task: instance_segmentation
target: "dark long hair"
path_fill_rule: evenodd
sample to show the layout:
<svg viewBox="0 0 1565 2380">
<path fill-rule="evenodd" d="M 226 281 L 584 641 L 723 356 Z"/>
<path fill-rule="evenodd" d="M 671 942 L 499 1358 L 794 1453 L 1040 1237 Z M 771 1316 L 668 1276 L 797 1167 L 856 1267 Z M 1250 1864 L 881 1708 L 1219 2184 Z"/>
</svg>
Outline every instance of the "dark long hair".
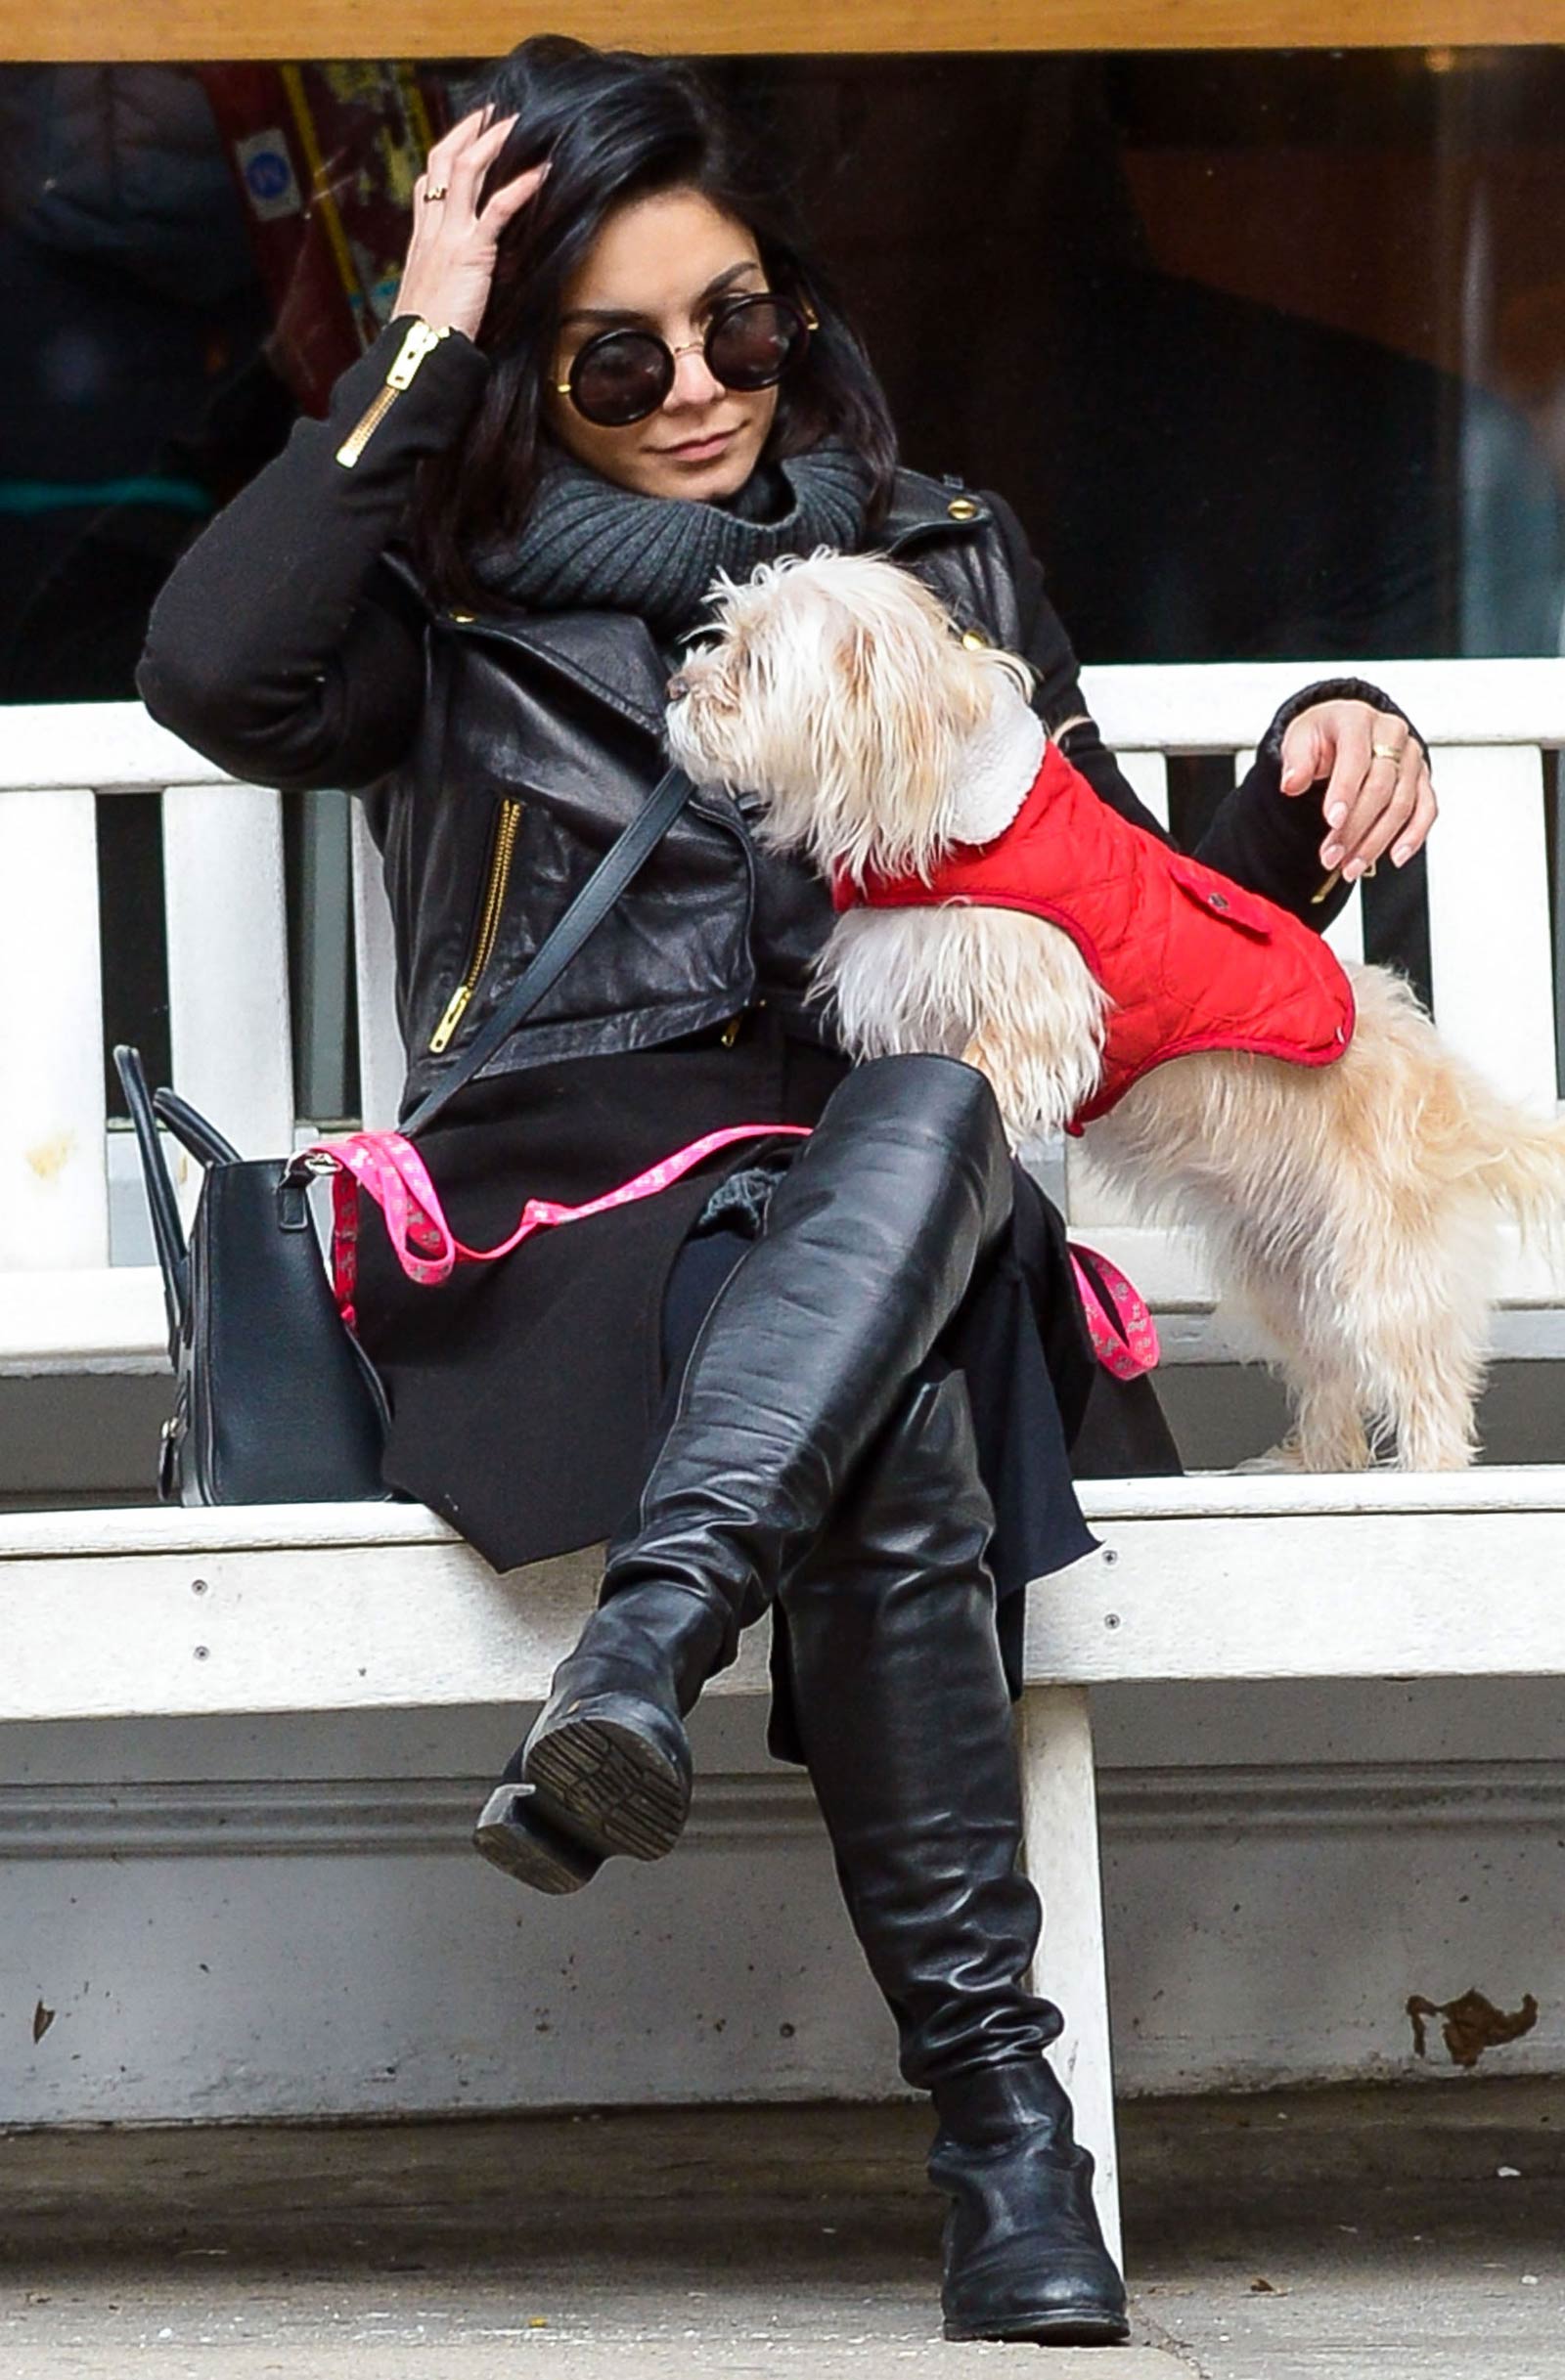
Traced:
<svg viewBox="0 0 1565 2380">
<path fill-rule="evenodd" d="M 493 364 L 484 393 L 459 445 L 422 463 L 409 521 L 416 561 L 435 601 L 472 608 L 492 603 L 469 558 L 476 546 L 520 529 L 538 483 L 544 371 L 553 354 L 562 285 L 584 259 L 610 210 L 629 198 L 691 188 L 751 230 L 772 287 L 809 300 L 821 325 L 799 369 L 782 386 L 765 460 L 801 453 L 827 435 L 851 445 L 874 474 L 870 516 L 884 510 L 896 463 L 896 441 L 886 402 L 861 342 L 805 244 L 780 179 L 763 169 L 755 148 L 693 70 L 683 62 L 595 49 L 563 35 L 528 38 L 483 72 L 465 102 L 518 116 L 479 197 L 547 157 L 550 176 L 502 236 L 492 289 L 476 341 Z"/>
</svg>

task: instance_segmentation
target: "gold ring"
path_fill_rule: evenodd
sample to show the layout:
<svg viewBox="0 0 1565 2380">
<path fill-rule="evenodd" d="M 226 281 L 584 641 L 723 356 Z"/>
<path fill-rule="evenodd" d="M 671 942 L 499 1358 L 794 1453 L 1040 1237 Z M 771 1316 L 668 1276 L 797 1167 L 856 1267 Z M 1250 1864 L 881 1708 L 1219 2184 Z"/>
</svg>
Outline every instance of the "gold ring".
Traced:
<svg viewBox="0 0 1565 2380">
<path fill-rule="evenodd" d="M 1406 749 L 1406 744 L 1396 746 L 1377 742 L 1371 742 L 1371 756 L 1376 759 L 1390 759 L 1400 764 L 1403 753 Z"/>
<path fill-rule="evenodd" d="M 423 195 L 425 201 L 438 200 L 444 199 L 448 193 L 448 186 L 444 185 L 427 187 Z"/>
</svg>

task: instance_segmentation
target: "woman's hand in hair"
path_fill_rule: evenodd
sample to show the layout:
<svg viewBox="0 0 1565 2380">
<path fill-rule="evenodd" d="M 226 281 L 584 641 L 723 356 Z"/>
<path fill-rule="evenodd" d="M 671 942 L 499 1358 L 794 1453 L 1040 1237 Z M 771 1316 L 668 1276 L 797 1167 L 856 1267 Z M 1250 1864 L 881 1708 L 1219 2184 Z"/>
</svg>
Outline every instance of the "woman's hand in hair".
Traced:
<svg viewBox="0 0 1565 2380">
<path fill-rule="evenodd" d="M 486 109 L 467 114 L 430 148 L 425 170 L 414 185 L 413 233 L 392 316 L 417 313 L 437 330 L 448 326 L 475 338 L 487 305 L 499 240 L 510 220 L 533 198 L 549 170 L 547 163 L 532 167 L 492 192 L 480 212 L 476 201 L 486 173 L 503 147 L 516 119 L 514 114 L 489 122 Z M 444 198 L 430 198 L 430 190 L 444 190 Z"/>
</svg>

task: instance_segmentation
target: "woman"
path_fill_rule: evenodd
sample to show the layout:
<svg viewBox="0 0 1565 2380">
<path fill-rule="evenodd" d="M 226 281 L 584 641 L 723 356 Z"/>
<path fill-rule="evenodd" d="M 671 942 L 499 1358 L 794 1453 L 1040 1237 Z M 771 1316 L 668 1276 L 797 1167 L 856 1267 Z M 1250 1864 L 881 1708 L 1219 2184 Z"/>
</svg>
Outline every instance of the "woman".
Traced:
<svg viewBox="0 0 1565 2380">
<path fill-rule="evenodd" d="M 774 1610 L 774 1750 L 808 1764 L 856 1932 L 898 2025 L 902 2073 L 936 2104 L 931 2175 L 952 2200 L 943 2299 L 948 2336 L 1066 2341 L 1124 2337 L 1124 2290 L 1093 2216 L 1090 2161 L 1044 2053 L 1062 2020 L 1025 1986 L 1040 1912 L 1017 1867 L 1021 1820 L 1008 1716 L 1021 1588 L 1091 1546 L 1068 1480 L 1095 1376 L 1054 1213 L 1010 1163 L 986 1084 L 947 1058 L 889 1059 L 849 1072 L 807 990 L 831 914 L 824 886 L 751 843 L 743 797 L 698 795 L 552 993 L 420 1144 L 464 1238 L 500 1237 L 528 1194 L 584 1201 L 719 1125 L 812 1124 L 808 1141 L 764 1140 L 651 1197 L 538 1239 L 432 1294 L 410 1288 L 367 1231 L 357 1312 L 394 1404 L 386 1479 L 442 1511 L 499 1567 L 611 1535 L 599 1605 L 481 1818 L 478 1848 L 526 1884 L 571 1891 L 614 1852 L 666 1853 L 690 1800 L 686 1714 L 753 1617 Z M 438 1085 L 659 774 L 663 689 L 714 574 L 818 545 L 889 550 L 935 588 L 964 629 L 1030 656 L 1041 714 L 1101 795 L 1154 831 L 1086 716 L 1071 653 L 1015 521 L 1000 502 L 898 470 L 885 403 L 847 321 L 699 84 L 680 66 L 534 39 L 488 72 L 476 110 L 430 152 L 394 320 L 288 448 L 197 541 L 158 600 L 138 683 L 152 711 L 224 768 L 270 784 L 362 788 L 396 915 L 408 1109 Z M 1349 683 L 1306 690 L 1279 714 L 1201 855 L 1321 924 L 1381 852 L 1416 849 L 1434 813 L 1420 747 L 1387 697 Z"/>
</svg>

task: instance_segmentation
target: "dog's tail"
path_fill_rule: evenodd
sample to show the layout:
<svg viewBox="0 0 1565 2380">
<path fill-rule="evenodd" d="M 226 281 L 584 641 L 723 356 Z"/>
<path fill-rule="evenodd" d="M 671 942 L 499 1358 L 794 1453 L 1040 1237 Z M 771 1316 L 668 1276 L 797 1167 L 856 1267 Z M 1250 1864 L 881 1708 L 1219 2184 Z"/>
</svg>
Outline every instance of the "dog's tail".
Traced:
<svg viewBox="0 0 1565 2380">
<path fill-rule="evenodd" d="M 1503 1128 L 1494 1133 L 1477 1170 L 1488 1194 L 1514 1216 L 1527 1239 L 1537 1241 L 1556 1256 L 1565 1256 L 1565 1120 L 1545 1124 L 1514 1109 L 1499 1109 Z"/>
<path fill-rule="evenodd" d="M 1565 1263 L 1565 1119 L 1543 1119 L 1495 1087 L 1473 1063 L 1442 1042 L 1407 982 L 1385 968 L 1358 965 L 1350 967 L 1361 1026 L 1339 1069 L 1339 1087 L 1349 1102 L 1353 1133 L 1364 1147 L 1386 1150 L 1386 1193 L 1430 1200 L 1436 1210 L 1454 1202 L 1478 1221 L 1485 1208 L 1499 1207 L 1520 1225 L 1525 1240 L 1542 1245 L 1553 1261 Z"/>
</svg>

